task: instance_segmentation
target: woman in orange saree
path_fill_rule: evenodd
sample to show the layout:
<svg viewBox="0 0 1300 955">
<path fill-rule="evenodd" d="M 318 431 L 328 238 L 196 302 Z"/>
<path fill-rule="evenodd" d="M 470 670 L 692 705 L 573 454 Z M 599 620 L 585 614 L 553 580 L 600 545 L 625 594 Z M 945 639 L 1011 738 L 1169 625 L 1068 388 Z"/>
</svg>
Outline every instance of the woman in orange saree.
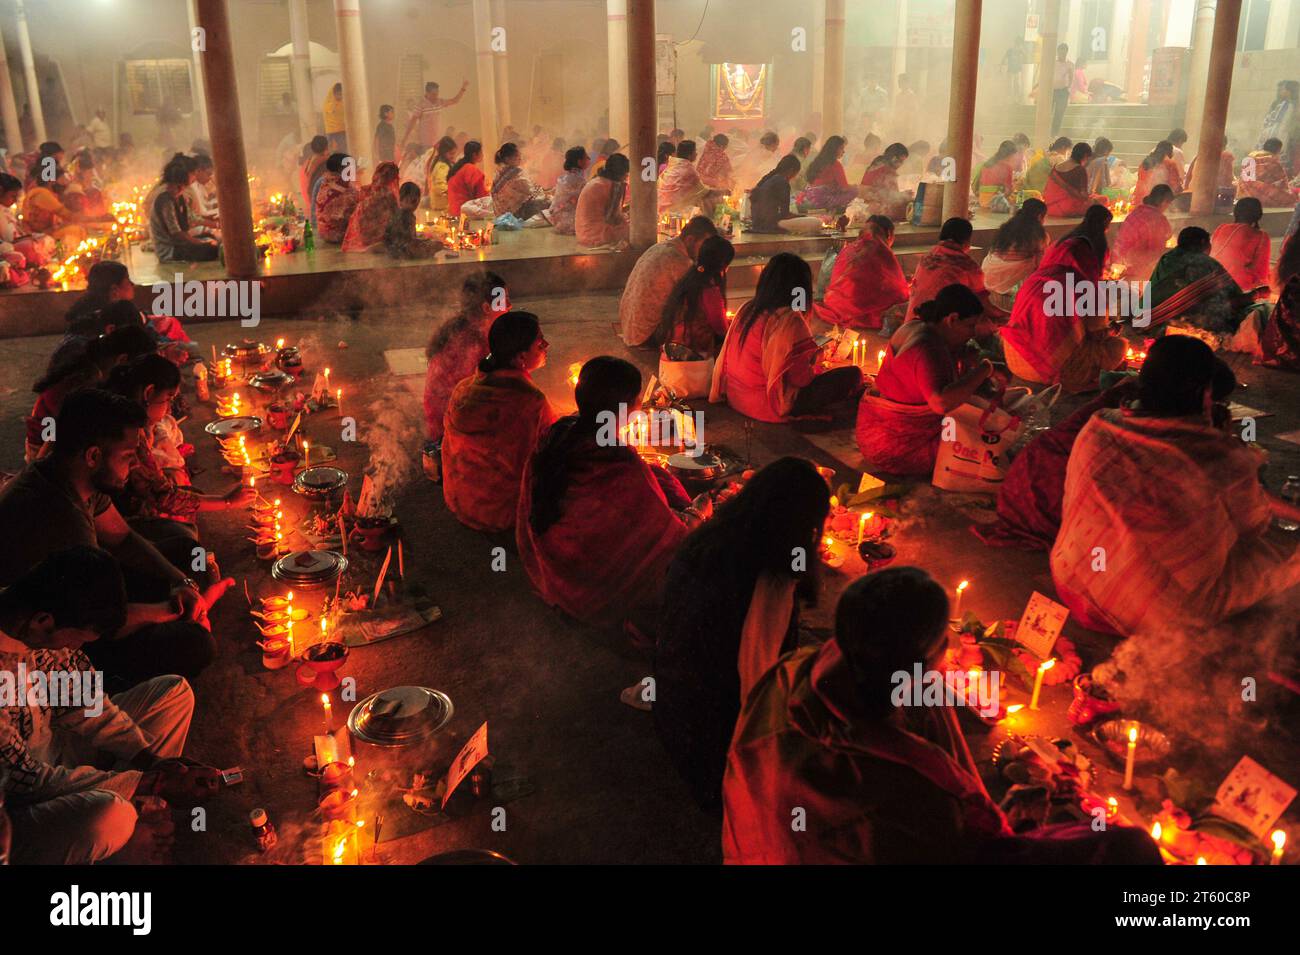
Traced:
<svg viewBox="0 0 1300 955">
<path fill-rule="evenodd" d="M 1167 250 L 1167 242 L 1174 232 L 1165 214 L 1175 199 L 1174 194 L 1169 186 L 1160 183 L 1125 218 L 1118 228 L 1111 250 L 1111 261 L 1124 267 L 1124 280 L 1148 281 L 1156 265 Z"/>
<path fill-rule="evenodd" d="M 921 260 L 913 276 L 909 301 L 905 321 L 911 321 L 917 317 L 917 310 L 920 305 L 934 299 L 942 288 L 955 284 L 969 288 L 985 304 L 985 310 L 991 313 L 982 268 L 969 254 L 973 227 L 969 220 L 962 218 L 952 218 L 943 223 L 939 237 L 940 241 Z"/>
<path fill-rule="evenodd" d="M 544 394 L 532 384 L 531 373 L 544 365 L 549 344 L 542 334 L 535 314 L 511 311 L 494 320 L 488 336 L 490 352 L 480 363 L 476 373 L 455 386 L 446 413 L 441 450 L 445 500 L 450 511 L 464 524 L 478 530 L 496 532 L 512 529 L 516 519 L 523 470 L 541 435 L 556 418 Z"/>
<path fill-rule="evenodd" d="M 1049 215 L 1073 218 L 1082 216 L 1094 200 L 1088 189 L 1088 174 L 1087 165 L 1092 155 L 1092 147 L 1084 141 L 1073 145 L 1069 159 L 1053 168 L 1049 173 L 1044 191 L 1044 197 Z"/>
<path fill-rule="evenodd" d="M 1250 152 L 1244 160 L 1237 193 L 1238 197 L 1250 197 L 1258 199 L 1264 207 L 1293 207 L 1296 202 L 1295 192 L 1290 185 L 1290 177 L 1280 159 L 1282 144 L 1280 140 L 1272 138 L 1265 141 L 1260 149 Z"/>
<path fill-rule="evenodd" d="M 1211 237 L 1211 254 L 1228 272 L 1242 290 L 1249 291 L 1270 285 L 1271 238 L 1259 226 L 1264 209 L 1258 199 L 1248 197 L 1237 200 L 1234 209 L 1234 222 L 1218 225 Z"/>
<path fill-rule="evenodd" d="M 844 246 L 836 258 L 824 298 L 817 308 L 817 316 L 828 323 L 855 329 L 878 329 L 884 325 L 885 312 L 908 301 L 910 292 L 909 285 L 893 252 L 894 224 L 887 216 L 873 215 L 863 227 L 857 240 Z"/>
<path fill-rule="evenodd" d="M 860 183 L 860 193 L 872 214 L 884 216 L 894 221 L 900 221 L 906 218 L 908 205 L 913 197 L 911 193 L 901 190 L 899 186 L 899 169 L 909 157 L 909 149 L 901 143 L 891 143 L 882 154 L 874 159 L 868 167 Z"/>
<path fill-rule="evenodd" d="M 397 194 L 400 183 L 399 167 L 394 162 L 383 162 L 376 167 L 370 185 L 362 189 L 344 235 L 342 246 L 343 252 L 365 252 L 382 245 L 385 232 L 392 217 L 398 210 Z"/>
<path fill-rule="evenodd" d="M 1182 179 L 1177 164 L 1173 158 L 1173 145 L 1167 141 L 1162 140 L 1140 164 L 1137 173 L 1137 180 L 1132 200 L 1135 205 L 1143 201 L 1155 186 L 1159 184 L 1168 185 L 1176 196 L 1183 191 Z"/>
</svg>

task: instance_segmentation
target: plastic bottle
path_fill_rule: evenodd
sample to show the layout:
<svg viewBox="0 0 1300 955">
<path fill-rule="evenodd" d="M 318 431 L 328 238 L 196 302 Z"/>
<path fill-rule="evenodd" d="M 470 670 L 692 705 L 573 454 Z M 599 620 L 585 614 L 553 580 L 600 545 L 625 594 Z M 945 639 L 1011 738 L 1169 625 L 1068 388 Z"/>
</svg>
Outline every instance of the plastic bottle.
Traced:
<svg viewBox="0 0 1300 955">
<path fill-rule="evenodd" d="M 304 249 L 308 252 L 314 252 L 315 247 L 314 234 L 309 218 L 304 223 L 303 241 Z"/>
<path fill-rule="evenodd" d="M 1294 505 L 1300 506 L 1300 475 L 1289 475 L 1280 490 L 1279 495 L 1282 499 Z M 1291 519 L 1278 517 L 1276 523 L 1281 529 L 1291 532 L 1300 531 L 1300 524 Z"/>
<path fill-rule="evenodd" d="M 257 844 L 261 852 L 266 853 L 276 845 L 278 838 L 276 831 L 267 814 L 265 809 L 259 808 L 250 811 L 249 818 Z"/>
</svg>

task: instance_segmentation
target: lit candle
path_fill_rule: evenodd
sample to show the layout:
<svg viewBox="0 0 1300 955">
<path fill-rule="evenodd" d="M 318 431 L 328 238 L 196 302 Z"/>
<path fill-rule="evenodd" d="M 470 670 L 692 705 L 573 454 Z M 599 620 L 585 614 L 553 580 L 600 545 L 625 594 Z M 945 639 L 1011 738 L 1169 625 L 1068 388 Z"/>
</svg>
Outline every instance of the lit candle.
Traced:
<svg viewBox="0 0 1300 955">
<path fill-rule="evenodd" d="M 1039 710 L 1038 701 L 1045 673 L 1053 667 L 1056 662 L 1055 658 L 1048 658 L 1038 667 L 1030 703 L 1030 710 Z"/>
<path fill-rule="evenodd" d="M 288 645 L 288 653 L 291 660 L 294 655 L 293 621 L 292 616 L 292 605 L 290 604 L 288 608 L 288 618 L 286 622 L 286 637 Z"/>
<path fill-rule="evenodd" d="M 303 442 L 304 458 L 304 467 L 309 466 L 309 443 L 305 438 Z"/>
<path fill-rule="evenodd" d="M 1196 865 L 1207 865 L 1207 859 L 1203 856 L 1198 856 L 1196 860 Z"/>
<path fill-rule="evenodd" d="M 327 620 L 323 615 L 320 619 L 320 625 L 322 640 L 325 640 L 327 636 Z"/>
<path fill-rule="evenodd" d="M 326 391 L 328 392 L 329 386 L 330 373 L 331 371 L 329 367 L 325 367 L 324 371 Z"/>
<path fill-rule="evenodd" d="M 879 371 L 883 366 L 886 355 L 886 349 L 879 349 L 877 356 L 877 370 Z"/>
<path fill-rule="evenodd" d="M 954 605 L 954 617 L 959 623 L 961 620 L 961 606 L 964 592 L 969 586 L 969 581 L 963 578 L 956 587 L 956 597 Z M 1037 708 L 1036 704 L 1031 704 L 1031 708 Z M 1035 701 L 1038 698 L 1035 692 Z"/>
<path fill-rule="evenodd" d="M 865 527 L 869 518 L 872 516 L 871 512 L 867 512 L 862 514 L 859 521 L 857 543 L 859 546 L 863 543 L 864 537 Z"/>
<path fill-rule="evenodd" d="M 336 401 L 340 417 L 342 416 L 341 400 L 342 396 L 342 388 L 337 389 L 336 396 Z"/>
<path fill-rule="evenodd" d="M 323 693 L 321 696 L 323 707 L 324 717 L 327 734 L 332 734 L 334 730 L 332 718 L 332 705 L 328 695 Z"/>
<path fill-rule="evenodd" d="M 1163 833 L 1163 828 L 1160 822 L 1158 821 L 1153 823 L 1150 833 L 1152 839 L 1158 842 L 1161 840 Z"/>
<path fill-rule="evenodd" d="M 1287 837 L 1284 830 L 1278 829 L 1271 832 L 1271 839 L 1274 847 L 1271 854 L 1270 864 L 1280 866 Z"/>
<path fill-rule="evenodd" d="M 1020 703 L 1009 705 L 1006 709 L 1006 720 L 1009 726 L 1013 722 L 1014 716 L 1024 708 L 1024 704 Z"/>
<path fill-rule="evenodd" d="M 1123 786 L 1124 790 L 1131 790 L 1133 786 L 1133 780 L 1138 733 L 1137 725 L 1131 725 L 1128 731 L 1128 739 Z"/>
<path fill-rule="evenodd" d="M 276 346 L 277 350 L 284 348 L 285 338 L 278 338 L 276 342 Z"/>
</svg>

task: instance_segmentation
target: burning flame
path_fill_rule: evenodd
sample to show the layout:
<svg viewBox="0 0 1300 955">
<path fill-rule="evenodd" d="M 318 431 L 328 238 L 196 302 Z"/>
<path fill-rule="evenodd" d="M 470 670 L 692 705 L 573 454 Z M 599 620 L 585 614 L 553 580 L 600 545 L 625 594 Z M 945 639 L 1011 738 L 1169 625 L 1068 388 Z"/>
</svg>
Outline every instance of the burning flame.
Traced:
<svg viewBox="0 0 1300 955">
<path fill-rule="evenodd" d="M 1136 745 L 1138 735 L 1138 730 L 1136 726 L 1131 726 L 1128 731 L 1128 737 L 1130 744 Z"/>
<path fill-rule="evenodd" d="M 1280 853 L 1286 844 L 1287 838 L 1285 831 L 1278 829 L 1272 832 L 1270 837 L 1276 852 Z"/>
<path fill-rule="evenodd" d="M 1057 662 L 1056 658 L 1052 657 L 1044 661 L 1039 668 L 1039 672 L 1045 672 L 1053 668 Z"/>
<path fill-rule="evenodd" d="M 1150 831 L 1151 836 L 1154 840 L 1159 841 L 1162 839 L 1163 832 L 1163 828 L 1160 821 L 1154 822 Z"/>
<path fill-rule="evenodd" d="M 959 594 L 963 593 L 969 586 L 969 580 L 964 579 L 957 585 L 956 592 Z"/>
</svg>

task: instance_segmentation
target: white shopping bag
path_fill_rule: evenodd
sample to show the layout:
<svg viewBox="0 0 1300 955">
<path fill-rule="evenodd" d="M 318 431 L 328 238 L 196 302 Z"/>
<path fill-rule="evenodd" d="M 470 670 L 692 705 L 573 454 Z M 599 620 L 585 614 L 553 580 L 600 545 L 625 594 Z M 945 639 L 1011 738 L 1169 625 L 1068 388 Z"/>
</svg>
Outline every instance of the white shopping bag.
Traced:
<svg viewBox="0 0 1300 955">
<path fill-rule="evenodd" d="M 714 367 L 714 359 L 679 361 L 672 360 L 661 350 L 658 373 L 661 384 L 672 391 L 679 398 L 708 398 L 711 389 Z"/>
<path fill-rule="evenodd" d="M 1010 451 L 1024 426 L 1022 419 L 1005 411 L 997 401 L 973 397 L 968 402 L 960 406 L 943 419 L 941 437 L 932 480 L 933 486 L 946 490 L 968 493 L 997 493 L 1010 463 Z"/>
</svg>

